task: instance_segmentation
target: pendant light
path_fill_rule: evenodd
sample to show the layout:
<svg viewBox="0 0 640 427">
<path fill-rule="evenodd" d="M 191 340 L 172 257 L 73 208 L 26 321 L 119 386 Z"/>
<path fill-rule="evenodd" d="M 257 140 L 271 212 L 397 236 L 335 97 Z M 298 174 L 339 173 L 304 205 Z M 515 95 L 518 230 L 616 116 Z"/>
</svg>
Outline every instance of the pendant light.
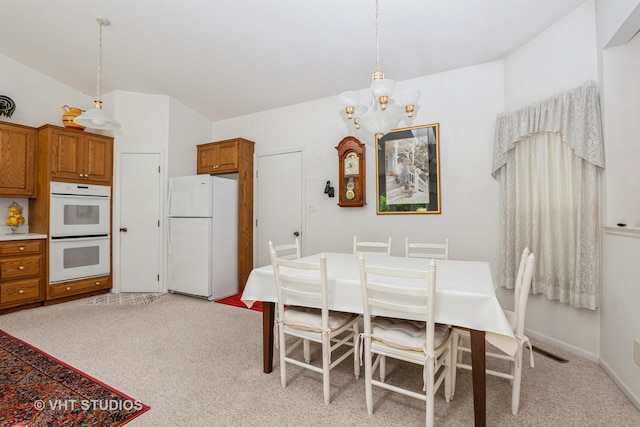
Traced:
<svg viewBox="0 0 640 427">
<path fill-rule="evenodd" d="M 100 97 L 102 66 L 102 27 L 110 25 L 110 21 L 105 18 L 97 17 L 96 20 L 99 25 L 99 47 L 96 97 L 94 101 L 94 109 L 85 111 L 74 119 L 75 123 L 87 128 L 107 130 L 119 129 L 121 127 L 120 123 L 113 118 L 102 109 L 102 101 Z"/>
<path fill-rule="evenodd" d="M 375 2 L 375 11 L 376 67 L 372 73 L 371 93 L 368 105 L 360 105 L 360 96 L 358 92 L 352 91 L 342 93 L 339 97 L 345 107 L 344 111 L 348 119 L 353 121 L 356 131 L 362 126 L 366 131 L 378 136 L 382 136 L 398 126 L 402 120 L 411 120 L 418 107 L 417 103 L 420 93 L 416 90 L 406 90 L 400 93 L 397 100 L 391 97 L 395 84 L 393 80 L 385 79 L 384 70 L 380 68 L 379 39 L 379 0 Z"/>
</svg>

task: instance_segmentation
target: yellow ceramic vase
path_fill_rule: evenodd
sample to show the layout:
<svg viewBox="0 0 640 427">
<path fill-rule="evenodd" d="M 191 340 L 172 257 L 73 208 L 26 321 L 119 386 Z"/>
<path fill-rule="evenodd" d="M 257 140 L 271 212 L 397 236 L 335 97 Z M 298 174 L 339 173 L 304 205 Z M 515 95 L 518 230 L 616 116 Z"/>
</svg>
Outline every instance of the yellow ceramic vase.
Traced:
<svg viewBox="0 0 640 427">
<path fill-rule="evenodd" d="M 85 111 L 78 108 L 72 107 L 66 105 L 62 107 L 63 112 L 62 121 L 65 127 L 68 128 L 84 131 L 85 127 L 78 124 L 74 122 L 75 117 L 77 117 Z"/>
</svg>

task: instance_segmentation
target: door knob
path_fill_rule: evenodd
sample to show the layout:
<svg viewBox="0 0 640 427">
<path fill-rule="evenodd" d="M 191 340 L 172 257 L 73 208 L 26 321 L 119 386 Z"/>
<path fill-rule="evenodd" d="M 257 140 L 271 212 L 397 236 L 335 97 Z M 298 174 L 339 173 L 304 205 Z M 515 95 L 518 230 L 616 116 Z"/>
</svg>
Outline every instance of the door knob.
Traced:
<svg viewBox="0 0 640 427">
<path fill-rule="evenodd" d="M 299 237 L 300 233 L 297 231 L 296 230 L 293 234 L 294 236 Z"/>
<path fill-rule="evenodd" d="M 119 232 L 126 232 L 129 230 L 125 227 L 121 227 L 119 230 L 121 231 Z"/>
</svg>

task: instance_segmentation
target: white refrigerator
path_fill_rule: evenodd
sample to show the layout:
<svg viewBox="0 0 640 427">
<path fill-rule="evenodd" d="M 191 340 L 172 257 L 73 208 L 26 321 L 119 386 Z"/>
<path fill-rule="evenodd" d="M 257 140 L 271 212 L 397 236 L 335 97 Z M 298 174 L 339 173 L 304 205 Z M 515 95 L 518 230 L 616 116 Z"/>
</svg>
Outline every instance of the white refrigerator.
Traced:
<svg viewBox="0 0 640 427">
<path fill-rule="evenodd" d="M 194 175 L 171 178 L 169 182 L 167 230 L 168 240 L 168 279 L 167 288 L 171 292 L 215 300 L 238 292 L 238 276 L 237 265 L 238 243 L 238 181 L 230 178 L 206 175 Z"/>
</svg>

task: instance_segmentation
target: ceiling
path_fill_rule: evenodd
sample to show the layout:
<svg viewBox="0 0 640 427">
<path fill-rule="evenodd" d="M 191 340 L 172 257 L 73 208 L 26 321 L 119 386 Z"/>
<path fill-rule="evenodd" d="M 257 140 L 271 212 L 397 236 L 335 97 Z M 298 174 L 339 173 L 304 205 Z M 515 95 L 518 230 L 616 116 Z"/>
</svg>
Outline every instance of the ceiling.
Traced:
<svg viewBox="0 0 640 427">
<path fill-rule="evenodd" d="M 315 2 L 299 0 L 20 0 L 4 2 L 0 16 L 0 53 L 28 66 L 94 98 L 96 94 L 99 26 L 95 17 L 106 17 L 112 24 L 103 28 L 102 93 L 119 90 L 171 96 L 211 120 L 215 121 L 340 94 L 344 91 L 365 89 L 370 83 L 370 74 L 376 64 L 375 21 L 375 0 L 324 0 Z M 458 68 L 502 59 L 565 16 L 586 0 L 380 0 L 379 17 L 380 64 L 388 78 L 400 81 Z"/>
</svg>

